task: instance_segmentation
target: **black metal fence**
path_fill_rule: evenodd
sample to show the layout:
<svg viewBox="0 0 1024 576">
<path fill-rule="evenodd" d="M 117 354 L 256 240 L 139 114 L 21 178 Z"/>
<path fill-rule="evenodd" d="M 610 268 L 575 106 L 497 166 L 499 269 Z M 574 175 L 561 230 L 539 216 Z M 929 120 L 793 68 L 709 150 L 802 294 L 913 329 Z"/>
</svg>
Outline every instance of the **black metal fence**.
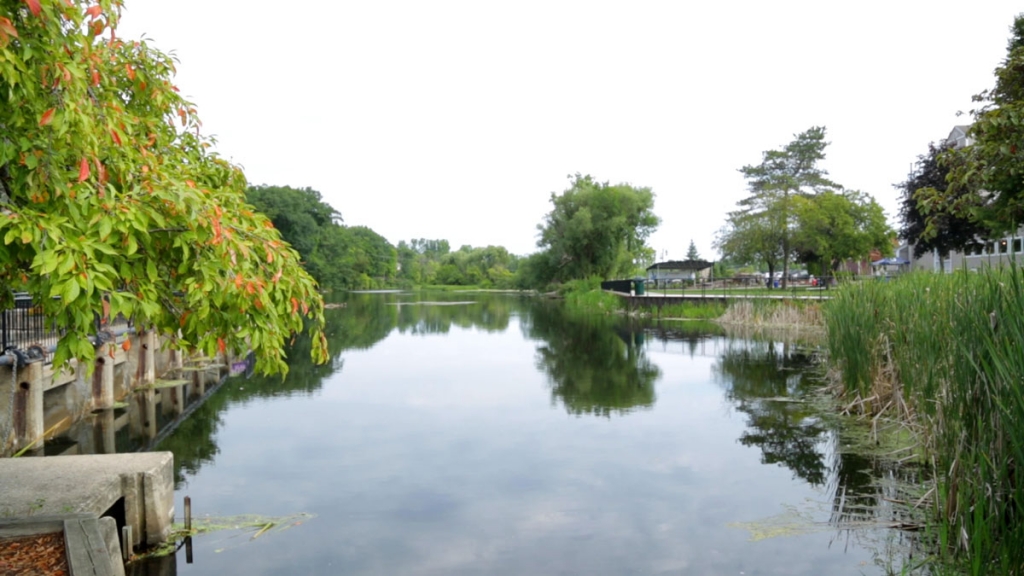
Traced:
<svg viewBox="0 0 1024 576">
<path fill-rule="evenodd" d="M 796 275 L 787 280 L 784 289 L 781 277 L 769 279 L 762 274 L 746 274 L 729 277 L 714 277 L 690 279 L 662 279 L 658 281 L 644 279 L 645 294 L 653 296 L 698 296 L 710 298 L 752 296 L 766 296 L 827 299 L 830 295 L 830 289 L 842 282 L 886 279 L 873 276 L 863 276 L 819 277 L 807 275 Z M 634 279 L 604 281 L 601 285 L 601 289 L 632 294 L 636 287 Z"/>
<path fill-rule="evenodd" d="M 829 289 L 837 285 L 839 279 L 831 276 L 823 277 L 806 276 L 789 278 L 783 285 L 782 279 L 777 277 L 770 279 L 758 274 L 750 274 L 721 278 L 700 278 L 692 280 L 675 280 L 645 283 L 647 294 L 658 295 L 688 295 L 709 297 L 755 295 L 782 296 L 808 298 L 827 298 Z M 856 279 L 850 276 L 849 280 Z"/>
<path fill-rule="evenodd" d="M 0 314 L 0 344 L 4 351 L 12 349 L 28 353 L 31 349 L 48 360 L 52 355 L 49 351 L 55 347 L 61 335 L 58 331 L 46 327 L 46 320 L 41 307 L 35 304 L 31 296 L 19 294 L 14 297 L 15 303 L 13 308 L 3 310 Z"/>
<path fill-rule="evenodd" d="M 630 293 L 633 288 L 633 280 L 611 280 L 609 281 L 605 281 L 601 283 L 601 289 L 625 293 Z"/>
<path fill-rule="evenodd" d="M 14 307 L 0 311 L 0 351 L 14 350 L 23 353 L 28 358 L 35 359 L 42 358 L 47 364 L 51 361 L 54 350 L 63 332 L 52 327 L 45 316 L 42 307 L 36 303 L 29 294 L 15 294 L 14 299 Z M 119 315 L 114 318 L 109 318 L 96 314 L 95 333 L 100 334 L 106 332 L 111 334 L 125 331 L 131 327 L 131 321 Z"/>
</svg>

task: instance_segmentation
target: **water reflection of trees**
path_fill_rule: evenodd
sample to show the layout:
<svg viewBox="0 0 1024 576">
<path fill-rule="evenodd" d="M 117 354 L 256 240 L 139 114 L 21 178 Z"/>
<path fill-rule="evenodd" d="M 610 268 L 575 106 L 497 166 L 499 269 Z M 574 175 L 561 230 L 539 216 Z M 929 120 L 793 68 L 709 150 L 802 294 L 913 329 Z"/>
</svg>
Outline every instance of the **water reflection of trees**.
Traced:
<svg viewBox="0 0 1024 576">
<path fill-rule="evenodd" d="M 325 311 L 329 356 L 329 362 L 322 365 L 313 364 L 310 359 L 311 342 L 307 336 L 300 335 L 288 346 L 289 372 L 285 378 L 255 376 L 241 384 L 225 386 L 210 396 L 160 444 L 159 449 L 175 452 L 175 481 L 180 484 L 188 474 L 196 474 L 203 464 L 212 462 L 219 450 L 216 444 L 216 433 L 222 422 L 222 414 L 234 405 L 245 404 L 255 399 L 296 395 L 312 395 L 318 391 L 327 377 L 343 368 L 343 351 L 370 349 L 396 329 L 402 333 L 425 334 L 447 334 L 453 325 L 465 328 L 478 328 L 489 332 L 506 330 L 517 299 L 502 295 L 455 295 L 425 296 L 417 294 L 347 294 L 341 298 L 344 307 Z M 475 301 L 470 304 L 432 304 L 438 300 L 447 301 Z M 427 298 L 429 303 L 419 303 Z"/>
<path fill-rule="evenodd" d="M 860 544 L 874 550 L 877 564 L 896 573 L 921 544 L 916 534 L 899 530 L 878 532 L 877 528 L 916 526 L 922 513 L 914 506 L 921 496 L 921 487 L 927 479 L 922 467 L 897 462 L 907 451 L 894 454 L 878 449 L 867 435 L 868 424 L 848 421 L 828 412 L 829 408 L 815 398 L 816 389 L 821 384 L 812 365 L 812 358 L 804 348 L 778 342 L 742 339 L 728 341 L 717 359 L 715 371 L 728 399 L 747 417 L 748 430 L 742 433 L 739 441 L 748 446 L 756 446 L 762 450 L 762 463 L 785 465 L 797 476 L 814 485 L 823 486 L 829 498 L 829 523 L 837 529 L 836 540 L 856 539 Z"/>
<path fill-rule="evenodd" d="M 561 401 L 569 413 L 577 415 L 589 414 L 608 417 L 613 414 L 623 414 L 639 409 L 653 407 L 655 400 L 654 384 L 661 372 L 647 356 L 644 346 L 644 332 L 638 328 L 620 325 L 607 318 L 590 316 L 576 317 L 566 313 L 562 306 L 538 306 L 529 317 L 523 321 L 523 329 L 527 337 L 543 341 L 537 351 L 537 366 L 548 375 L 553 402 Z"/>
<path fill-rule="evenodd" d="M 517 298 L 498 295 L 479 295 L 469 298 L 463 297 L 457 301 L 426 301 L 403 298 L 389 304 L 396 309 L 397 319 L 396 326 L 399 332 L 413 334 L 444 334 L 449 332 L 452 326 L 466 329 L 475 328 L 490 332 L 501 332 L 507 330 L 513 309 L 517 304 Z"/>
<path fill-rule="evenodd" d="M 670 343 L 680 343 L 684 345 L 688 356 L 692 358 L 698 355 L 706 355 L 704 346 L 718 337 L 725 335 L 725 331 L 720 324 L 709 321 L 691 321 L 685 322 L 669 321 L 667 322 L 658 322 L 643 328 L 652 346 L 656 346 L 660 343 L 663 349 L 667 350 Z"/>
<path fill-rule="evenodd" d="M 788 344 L 760 341 L 732 341 L 719 356 L 714 369 L 725 389 L 726 398 L 732 402 L 737 410 L 747 415 L 748 430 L 743 433 L 739 440 L 743 445 L 760 447 L 762 454 L 762 463 L 785 465 L 797 476 L 814 485 L 824 484 L 826 477 L 823 442 L 825 430 L 813 409 L 802 400 L 812 386 L 808 371 L 811 359 L 807 354 L 792 349 Z"/>
</svg>

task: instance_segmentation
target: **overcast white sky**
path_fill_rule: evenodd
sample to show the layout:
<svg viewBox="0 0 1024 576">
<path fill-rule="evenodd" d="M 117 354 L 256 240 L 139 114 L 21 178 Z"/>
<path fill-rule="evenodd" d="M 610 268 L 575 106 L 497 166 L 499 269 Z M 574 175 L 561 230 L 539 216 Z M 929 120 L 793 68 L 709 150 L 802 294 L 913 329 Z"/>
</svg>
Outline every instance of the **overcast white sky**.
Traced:
<svg viewBox="0 0 1024 576">
<path fill-rule="evenodd" d="M 903 180 L 916 156 L 966 118 L 955 114 L 972 108 L 971 96 L 993 85 L 993 70 L 1003 59 L 1013 17 L 1023 9 L 1019 2 L 879 1 L 616 2 L 580 1 L 378 1 L 128 0 L 119 33 L 124 39 L 145 36 L 180 59 L 177 84 L 197 105 L 207 133 L 217 136 L 219 153 L 243 166 L 250 182 L 315 188 L 350 224 L 370 226 L 393 242 L 416 237 L 447 238 L 453 246 L 500 244 L 519 254 L 535 251 L 536 227 L 550 207 L 549 194 L 566 189 L 568 173 L 590 173 L 598 179 L 652 187 L 662 223 L 651 244 L 671 258 L 682 258 L 691 237 L 706 259 L 725 215 L 746 192 L 738 167 L 759 162 L 761 151 L 782 146 L 813 124 L 828 127 L 827 169 L 838 183 L 874 194 L 895 223 L 897 204 L 892 184 Z"/>
</svg>

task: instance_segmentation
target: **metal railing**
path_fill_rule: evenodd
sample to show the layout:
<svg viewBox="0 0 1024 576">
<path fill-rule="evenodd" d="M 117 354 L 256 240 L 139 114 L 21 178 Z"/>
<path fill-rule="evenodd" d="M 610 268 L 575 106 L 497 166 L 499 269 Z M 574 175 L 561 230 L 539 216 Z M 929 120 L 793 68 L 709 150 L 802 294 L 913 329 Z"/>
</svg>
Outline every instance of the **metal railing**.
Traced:
<svg viewBox="0 0 1024 576">
<path fill-rule="evenodd" d="M 856 276 L 850 275 L 818 277 L 814 276 L 790 277 L 783 289 L 781 278 L 769 279 L 759 274 L 751 274 L 728 277 L 685 279 L 675 279 L 655 281 L 644 279 L 645 295 L 658 296 L 679 296 L 709 298 L 778 297 L 802 299 L 819 299 L 824 300 L 830 298 L 832 289 L 844 282 L 870 280 L 879 280 L 874 276 Z M 602 288 L 629 293 L 635 284 L 628 280 L 603 282 Z"/>
<path fill-rule="evenodd" d="M 19 293 L 14 295 L 14 307 L 0 311 L 0 352 L 12 351 L 19 356 L 19 361 L 42 359 L 46 363 L 50 363 L 58 342 L 63 335 L 63 331 L 54 328 L 44 315 L 43 307 L 35 302 L 29 294 Z M 112 334 L 125 332 L 132 327 L 132 322 L 121 315 L 111 318 L 96 314 L 95 323 L 94 341 L 99 342 L 101 334 L 107 333 Z"/>
</svg>

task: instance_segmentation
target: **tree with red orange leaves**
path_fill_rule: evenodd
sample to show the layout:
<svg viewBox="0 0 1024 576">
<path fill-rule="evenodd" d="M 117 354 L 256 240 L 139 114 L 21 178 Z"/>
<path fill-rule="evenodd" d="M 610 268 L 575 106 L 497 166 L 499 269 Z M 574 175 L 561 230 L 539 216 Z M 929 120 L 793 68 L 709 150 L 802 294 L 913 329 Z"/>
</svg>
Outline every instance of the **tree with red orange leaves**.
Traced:
<svg viewBox="0 0 1024 576">
<path fill-rule="evenodd" d="M 314 280 L 301 268 L 298 257 L 266 217 L 245 202 L 246 180 L 241 170 L 210 151 L 212 140 L 202 134 L 194 105 L 181 97 L 173 83 L 174 59 L 144 42 L 120 39 L 116 31 L 122 0 L 0 0 L 0 239 L 0 280 L 8 289 L 0 292 L 0 305 L 9 304 L 12 291 L 26 291 L 36 298 L 52 326 L 64 330 L 54 357 L 55 366 L 75 358 L 91 366 L 95 351 L 87 336 L 93 333 L 95 314 L 122 314 L 135 320 L 136 326 L 156 329 L 172 337 L 175 347 L 212 354 L 218 351 L 253 349 L 260 372 L 286 372 L 283 344 L 296 332 L 311 331 L 314 361 L 326 361 L 322 300 Z"/>
</svg>

